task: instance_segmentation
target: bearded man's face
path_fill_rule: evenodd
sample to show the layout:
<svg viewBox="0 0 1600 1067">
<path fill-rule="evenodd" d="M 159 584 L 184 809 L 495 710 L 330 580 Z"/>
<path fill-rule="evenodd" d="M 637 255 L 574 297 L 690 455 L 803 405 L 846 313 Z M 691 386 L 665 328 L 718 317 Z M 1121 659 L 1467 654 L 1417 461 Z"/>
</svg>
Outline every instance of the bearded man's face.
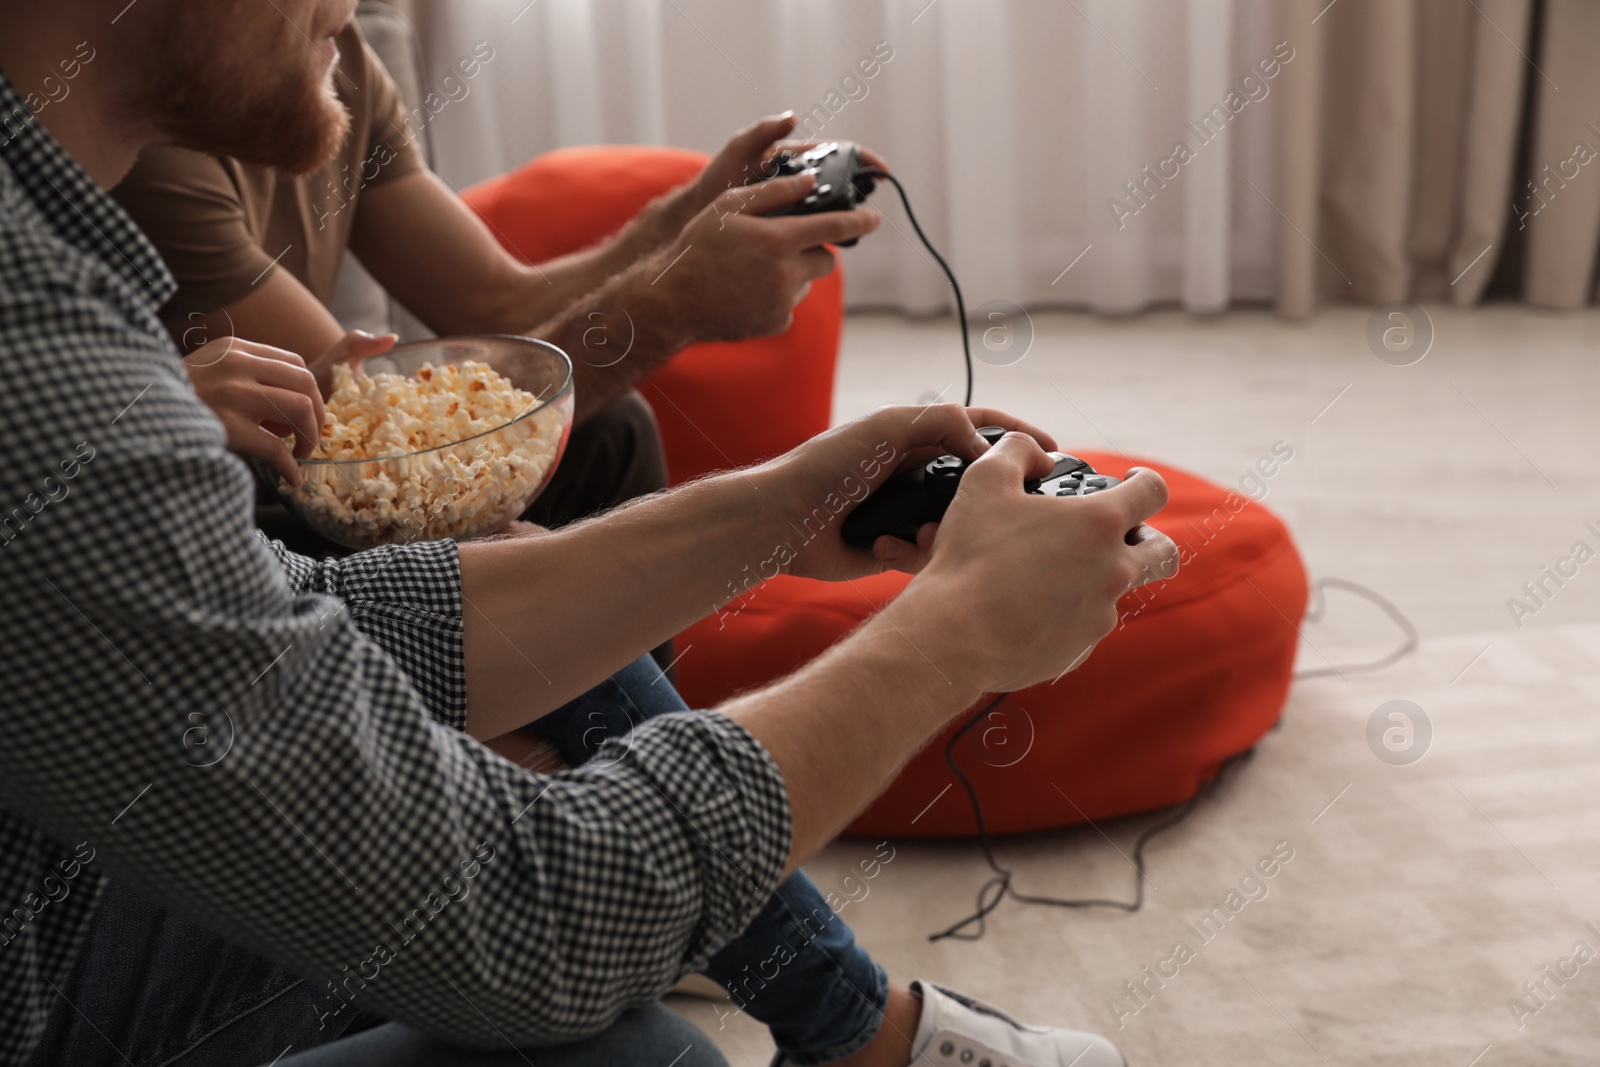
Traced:
<svg viewBox="0 0 1600 1067">
<path fill-rule="evenodd" d="M 331 159 L 348 133 L 350 117 L 334 93 L 336 51 L 333 38 L 353 16 L 354 0 L 173 0 L 165 5 L 148 4 L 144 19 L 135 6 L 122 22 L 141 37 L 143 47 L 128 53 L 139 89 L 129 103 L 131 119 L 152 125 L 166 142 L 296 174 L 311 170 Z"/>
</svg>

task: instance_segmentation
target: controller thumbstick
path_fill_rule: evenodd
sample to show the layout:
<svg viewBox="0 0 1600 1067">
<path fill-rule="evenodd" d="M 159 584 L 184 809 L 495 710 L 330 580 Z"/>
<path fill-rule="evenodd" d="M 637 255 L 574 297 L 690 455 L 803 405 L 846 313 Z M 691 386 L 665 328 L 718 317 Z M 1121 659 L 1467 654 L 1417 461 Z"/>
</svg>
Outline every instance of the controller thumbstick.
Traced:
<svg viewBox="0 0 1600 1067">
<path fill-rule="evenodd" d="M 978 435 L 987 441 L 991 446 L 997 444 L 1007 431 L 1004 428 L 996 426 L 984 426 L 977 429 Z"/>
</svg>

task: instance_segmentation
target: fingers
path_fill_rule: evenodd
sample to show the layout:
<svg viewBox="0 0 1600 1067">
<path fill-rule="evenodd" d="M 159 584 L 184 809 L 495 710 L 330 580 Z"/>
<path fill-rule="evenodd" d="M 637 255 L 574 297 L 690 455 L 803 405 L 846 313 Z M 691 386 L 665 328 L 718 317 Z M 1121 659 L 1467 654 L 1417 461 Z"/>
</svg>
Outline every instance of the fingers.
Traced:
<svg viewBox="0 0 1600 1067">
<path fill-rule="evenodd" d="M 883 426 L 883 432 L 889 432 L 900 457 L 913 456 L 920 450 L 934 448 L 969 459 L 983 455 L 991 446 L 976 433 L 976 425 L 998 425 L 1008 429 L 1025 424 L 1003 413 L 987 409 L 977 409 L 987 421 L 976 422 L 964 406 L 952 403 L 919 406 L 900 406 L 881 409 L 865 418 Z M 1045 470 L 1050 469 L 1050 460 L 1035 446 Z"/>
<path fill-rule="evenodd" d="M 254 382 L 263 393 L 272 389 L 274 395 L 279 393 L 296 394 L 307 403 L 292 399 L 285 401 L 291 405 L 295 414 L 304 420 L 304 427 L 298 422 L 285 419 L 295 430 L 298 439 L 307 440 L 313 446 L 320 437 L 325 411 L 321 390 L 315 377 L 296 356 L 293 362 L 263 359 L 249 368 Z"/>
<path fill-rule="evenodd" d="M 332 376 L 333 367 L 342 363 L 349 363 L 353 372 L 360 373 L 362 360 L 387 352 L 393 348 L 399 337 L 393 333 L 374 335 L 365 331 L 355 330 L 348 333 L 316 361 L 312 368 L 320 394 L 325 397 L 331 393 L 333 387 Z"/>
<path fill-rule="evenodd" d="M 837 261 L 834 252 L 824 247 L 814 247 L 805 250 L 799 254 L 802 275 L 808 282 L 817 280 L 829 274 L 835 269 Z"/>
<path fill-rule="evenodd" d="M 872 420 L 882 420 L 894 434 L 898 453 L 903 454 L 936 445 L 948 452 L 968 458 L 975 457 L 989 448 L 988 443 L 978 436 L 975 427 L 962 406 L 954 404 L 935 404 L 920 407 L 904 406 L 887 408 L 866 417 Z"/>
<path fill-rule="evenodd" d="M 349 332 L 326 353 L 319 362 L 336 363 L 375 356 L 392 349 L 399 339 L 397 334 L 389 333 L 374 335 L 362 330 L 355 330 Z"/>
<path fill-rule="evenodd" d="M 1022 433 L 1009 432 L 974 461 L 961 478 L 963 485 L 970 483 L 979 488 L 995 487 L 1023 493 L 1023 481 L 1029 478 L 1041 478 L 1047 476 L 1054 467 L 1054 462 L 1032 437 Z"/>
<path fill-rule="evenodd" d="M 719 217 L 731 214 L 762 215 L 797 202 L 811 192 L 815 183 L 815 174 L 803 173 L 730 189 L 719 195 L 715 206 Z"/>
<path fill-rule="evenodd" d="M 1055 438 L 1046 431 L 1038 427 L 999 410 L 982 407 L 969 407 L 966 412 L 975 427 L 990 426 L 999 426 L 1007 430 L 1028 434 L 1045 450 L 1055 450 L 1058 446 Z M 975 456 L 965 456 L 962 458 L 975 458 Z"/>
<path fill-rule="evenodd" d="M 1164 508 L 1168 500 L 1168 490 L 1164 479 L 1155 471 L 1145 468 L 1132 468 L 1122 483 L 1098 494 L 1099 498 L 1117 505 L 1127 528 L 1131 530 Z"/>
<path fill-rule="evenodd" d="M 938 528 L 938 523 L 926 523 L 919 529 L 917 542 L 913 544 L 891 535 L 882 535 L 874 543 L 872 551 L 874 556 L 884 567 L 915 575 L 925 568 L 932 558 L 933 544 Z"/>
<path fill-rule="evenodd" d="M 824 212 L 816 214 L 782 217 L 771 221 L 792 248 L 801 249 L 827 244 L 835 244 L 870 234 L 882 225 L 882 216 L 872 208 L 858 207 L 853 210 Z"/>
<path fill-rule="evenodd" d="M 764 117 L 736 132 L 728 141 L 722 155 L 740 160 L 757 159 L 764 161 L 774 143 L 786 137 L 794 130 L 797 121 L 793 111 L 787 111 L 781 114 Z"/>
<path fill-rule="evenodd" d="M 1177 573 L 1179 566 L 1179 553 L 1176 545 L 1170 537 L 1150 526 L 1142 524 L 1129 532 L 1130 552 L 1139 569 L 1139 576 L 1135 580 L 1135 588 L 1153 581 L 1168 579 Z"/>
<path fill-rule="evenodd" d="M 250 418 L 253 422 L 281 428 L 296 434 L 294 456 L 304 460 L 320 442 L 322 426 L 322 406 L 320 397 L 299 391 L 254 383 L 252 392 L 244 394 L 236 410 Z"/>
<path fill-rule="evenodd" d="M 292 486 L 299 486 L 304 478 L 298 464 L 285 443 L 280 437 L 256 423 L 242 422 L 228 427 L 229 447 L 235 452 L 264 460 Z"/>
<path fill-rule="evenodd" d="M 970 409 L 954 403 L 886 408 L 865 418 L 882 421 L 896 430 L 894 443 L 902 456 L 916 457 L 920 450 L 937 448 L 969 460 L 982 456 L 990 449 L 988 442 L 976 433 L 978 426 L 998 426 L 1025 439 L 1034 448 L 1023 450 L 1030 458 L 1025 465 L 1027 471 L 1021 478 L 1046 476 L 1053 465 L 1043 449 L 1056 447 L 1056 439 L 1041 429 L 997 409 L 975 407 Z M 1137 521 L 1128 523 L 1130 529 Z"/>
</svg>

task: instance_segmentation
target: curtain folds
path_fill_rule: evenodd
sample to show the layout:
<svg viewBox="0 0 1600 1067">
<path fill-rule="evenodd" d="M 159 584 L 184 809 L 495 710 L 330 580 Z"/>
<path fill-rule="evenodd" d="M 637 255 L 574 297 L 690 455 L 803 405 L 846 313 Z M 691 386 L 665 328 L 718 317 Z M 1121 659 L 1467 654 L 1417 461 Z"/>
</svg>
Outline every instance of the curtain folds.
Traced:
<svg viewBox="0 0 1600 1067">
<path fill-rule="evenodd" d="M 793 107 L 817 137 L 859 139 L 883 151 L 907 185 L 919 220 L 956 270 L 973 307 L 990 300 L 1083 306 L 1115 314 L 1172 302 L 1199 312 L 1271 299 L 1276 287 L 1277 217 L 1263 195 L 1274 197 L 1276 83 L 1257 68 L 1274 57 L 1273 0 L 1163 0 L 1159 6 L 1110 0 L 976 2 L 967 0 L 596 0 L 422 0 L 414 8 L 431 70 L 445 71 L 481 39 L 497 50 L 464 100 L 449 105 L 433 124 L 439 170 L 455 185 L 477 181 L 551 147 L 596 142 L 672 143 L 712 151 L 734 130 L 763 114 Z M 848 253 L 850 302 L 931 313 L 949 307 L 949 289 L 916 239 L 890 188 L 875 199 L 894 227 Z M 1192 160 L 1172 162 L 1178 143 L 1191 145 Z"/>
<path fill-rule="evenodd" d="M 793 107 L 814 136 L 861 140 L 881 149 L 906 183 L 920 221 L 962 279 L 969 301 L 1082 307 L 1113 314 L 1172 304 L 1198 313 L 1265 301 L 1296 317 L 1327 301 L 1446 301 L 1464 305 L 1502 294 L 1550 307 L 1575 307 L 1593 300 L 1600 218 L 1600 5 L 1587 0 L 985 0 L 405 0 L 421 31 L 428 70 L 447 71 L 483 41 L 496 57 L 429 122 L 439 171 L 458 186 L 501 172 L 550 147 L 597 142 L 671 143 L 713 151 L 731 131 L 762 114 Z M 887 187 L 875 199 L 892 225 L 848 254 L 850 303 L 928 313 L 948 308 L 949 293 Z"/>
<path fill-rule="evenodd" d="M 1475 303 L 1490 283 L 1509 213 L 1524 89 L 1530 67 L 1524 58 L 1532 0 L 1339 0 L 1330 8 L 1286 0 L 1277 11 L 1286 37 L 1306 43 L 1307 63 L 1288 71 L 1278 147 L 1290 208 L 1280 238 L 1283 263 L 1277 301 L 1287 315 L 1307 314 L 1321 298 L 1383 303 L 1408 299 Z"/>
</svg>

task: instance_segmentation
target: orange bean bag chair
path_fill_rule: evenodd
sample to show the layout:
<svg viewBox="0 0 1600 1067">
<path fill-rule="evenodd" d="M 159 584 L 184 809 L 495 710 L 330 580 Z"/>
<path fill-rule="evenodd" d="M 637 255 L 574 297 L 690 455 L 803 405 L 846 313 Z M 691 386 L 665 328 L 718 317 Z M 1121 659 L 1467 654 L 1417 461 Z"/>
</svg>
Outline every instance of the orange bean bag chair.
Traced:
<svg viewBox="0 0 1600 1067">
<path fill-rule="evenodd" d="M 1177 577 L 1130 593 L 1120 605 L 1123 622 L 1077 670 L 1052 683 L 1012 694 L 956 746 L 954 756 L 980 797 L 986 826 L 991 832 L 1017 832 L 1065 825 L 1165 807 L 1191 798 L 1226 758 L 1249 748 L 1276 722 L 1287 695 L 1309 587 L 1301 561 L 1284 524 L 1264 507 L 1215 484 L 1157 461 L 1135 458 L 1133 463 L 1159 470 L 1168 481 L 1172 500 L 1154 522 L 1178 542 L 1182 564 Z M 910 577 L 888 573 L 852 583 L 834 584 L 784 576 L 768 581 L 680 636 L 679 688 L 691 706 L 703 707 L 782 675 L 813 658 L 898 594 Z M 910 762 L 899 778 L 851 827 L 849 833 L 870 837 L 971 835 L 977 831 L 970 803 L 945 760 L 946 741 L 991 699 L 985 698 Z M 1121 455 L 1072 450 L 1099 470 L 1121 472 L 1130 464 Z"/>
<path fill-rule="evenodd" d="M 1123 622 L 1079 669 L 1055 682 L 1011 695 L 957 745 L 956 760 L 978 791 L 989 831 L 1017 833 L 1165 807 L 1192 797 L 1226 758 L 1251 747 L 1276 721 L 1287 694 L 1308 588 L 1302 564 L 1285 525 L 1260 504 L 1157 461 L 1134 460 L 1162 472 L 1171 488 L 1171 503 L 1155 522 L 1179 543 L 1182 566 L 1176 578 L 1132 592 L 1122 602 Z M 673 481 L 777 455 L 828 427 L 842 313 L 843 282 L 836 270 L 797 307 L 793 327 L 780 337 L 686 348 L 644 386 L 662 426 Z M 629 146 L 559 150 L 466 191 L 465 199 L 523 261 L 540 262 L 580 249 L 613 232 L 653 197 L 694 177 L 707 157 L 687 151 Z M 784 577 L 767 582 L 679 636 L 678 685 L 689 705 L 702 708 L 781 676 L 813 658 L 898 594 L 909 577 L 888 573 L 854 583 L 834 584 Z M 947 738 L 972 717 L 966 714 L 909 764 L 898 780 L 849 829 L 868 836 L 950 836 L 976 832 L 971 808 L 944 759 Z M 1130 463 L 1120 455 L 1073 450 L 1100 470 L 1120 474 Z"/>
</svg>

